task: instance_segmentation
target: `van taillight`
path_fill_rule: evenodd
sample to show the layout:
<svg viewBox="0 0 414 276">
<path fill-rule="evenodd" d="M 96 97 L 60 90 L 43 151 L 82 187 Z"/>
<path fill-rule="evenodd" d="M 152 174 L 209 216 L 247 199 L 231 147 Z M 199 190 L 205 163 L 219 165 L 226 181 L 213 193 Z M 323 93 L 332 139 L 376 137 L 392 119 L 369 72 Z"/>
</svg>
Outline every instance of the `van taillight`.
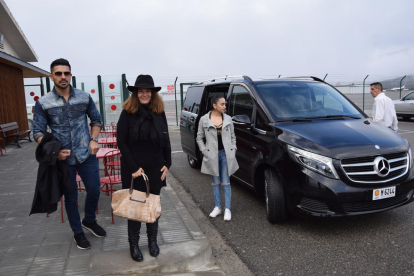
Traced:
<svg viewBox="0 0 414 276">
<path fill-rule="evenodd" d="M 35 111 L 35 107 L 33 105 L 32 110 L 33 115 Z"/>
</svg>

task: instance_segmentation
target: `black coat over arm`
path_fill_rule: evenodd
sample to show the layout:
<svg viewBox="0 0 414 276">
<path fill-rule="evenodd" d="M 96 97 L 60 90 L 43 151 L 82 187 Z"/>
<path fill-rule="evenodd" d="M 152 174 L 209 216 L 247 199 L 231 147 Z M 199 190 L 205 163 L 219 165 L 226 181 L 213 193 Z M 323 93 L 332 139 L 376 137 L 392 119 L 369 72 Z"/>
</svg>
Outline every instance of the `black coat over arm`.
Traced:
<svg viewBox="0 0 414 276">
<path fill-rule="evenodd" d="M 37 147 L 36 152 L 36 159 L 39 163 L 35 193 L 31 210 L 29 215 L 36 213 L 52 213 L 57 210 L 57 204 L 60 200 L 63 194 L 72 190 L 71 180 L 68 171 L 68 165 L 66 161 L 61 161 L 57 160 L 57 157 L 61 148 L 61 142 L 50 133 L 45 132 L 41 142 Z"/>
</svg>

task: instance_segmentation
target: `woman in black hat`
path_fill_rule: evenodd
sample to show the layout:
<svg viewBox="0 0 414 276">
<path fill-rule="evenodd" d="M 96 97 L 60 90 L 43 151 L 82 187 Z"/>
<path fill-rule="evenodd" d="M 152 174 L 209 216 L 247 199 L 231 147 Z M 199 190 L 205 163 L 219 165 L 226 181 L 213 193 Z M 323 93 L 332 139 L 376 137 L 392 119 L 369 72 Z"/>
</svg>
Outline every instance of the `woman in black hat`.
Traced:
<svg viewBox="0 0 414 276">
<path fill-rule="evenodd" d="M 162 187 L 166 185 L 166 175 L 171 165 L 171 150 L 166 117 L 164 110 L 164 103 L 162 99 L 158 94 L 162 87 L 155 87 L 153 79 L 150 75 L 138 75 L 134 86 L 127 86 L 128 90 L 132 92 L 130 96 L 123 104 L 123 110 L 120 116 L 117 127 L 117 136 L 118 146 L 122 154 L 121 161 L 121 167 L 122 189 L 129 189 L 132 177 L 134 180 L 134 189 L 144 192 L 146 192 L 146 186 L 141 174 L 144 173 L 148 176 L 150 184 L 150 193 L 159 195 Z M 130 246 L 130 251 L 132 259 L 139 262 L 144 259 L 138 245 L 141 223 L 136 221 L 128 220 L 128 238 Z M 154 257 L 159 256 L 159 248 L 157 244 L 158 221 L 146 224 L 147 228 L 148 244 L 150 255 Z"/>
</svg>

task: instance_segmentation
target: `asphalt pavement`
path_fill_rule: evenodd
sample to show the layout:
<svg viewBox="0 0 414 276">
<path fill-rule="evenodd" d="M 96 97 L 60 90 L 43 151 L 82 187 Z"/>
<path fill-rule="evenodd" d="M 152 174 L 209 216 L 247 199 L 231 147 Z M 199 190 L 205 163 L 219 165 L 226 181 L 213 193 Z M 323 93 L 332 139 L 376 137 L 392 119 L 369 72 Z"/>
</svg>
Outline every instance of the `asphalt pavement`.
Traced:
<svg viewBox="0 0 414 276">
<path fill-rule="evenodd" d="M 266 212 L 264 198 L 256 195 L 243 185 L 232 180 L 232 222 L 224 222 L 222 216 L 210 220 L 227 243 L 255 275 L 414 275 L 414 256 L 412 244 L 414 225 L 414 203 L 392 210 L 375 214 L 351 217 L 320 219 L 307 219 L 291 217 L 288 222 L 278 225 L 269 223 L 266 218 Z M 214 207 L 214 202 L 210 176 L 202 174 L 199 170 L 190 168 L 187 161 L 187 156 L 182 151 L 179 133 L 172 133 L 171 137 L 173 154 L 173 164 L 170 171 L 180 183 L 192 196 L 195 202 L 207 217 Z M 412 121 L 401 121 L 399 125 L 401 135 L 414 145 L 414 120 Z"/>
</svg>

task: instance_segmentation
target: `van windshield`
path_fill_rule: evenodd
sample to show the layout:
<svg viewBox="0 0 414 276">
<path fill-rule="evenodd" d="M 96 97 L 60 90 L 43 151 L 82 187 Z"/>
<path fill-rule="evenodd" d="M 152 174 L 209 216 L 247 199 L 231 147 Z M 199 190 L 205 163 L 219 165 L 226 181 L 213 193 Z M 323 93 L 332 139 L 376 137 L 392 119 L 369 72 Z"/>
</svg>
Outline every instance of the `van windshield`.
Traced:
<svg viewBox="0 0 414 276">
<path fill-rule="evenodd" d="M 272 113 L 275 120 L 294 118 L 310 118 L 338 116 L 351 116 L 361 118 L 361 114 L 351 103 L 332 87 L 323 83 L 290 81 L 281 82 L 270 82 L 256 83 L 257 89 L 264 102 Z"/>
</svg>

